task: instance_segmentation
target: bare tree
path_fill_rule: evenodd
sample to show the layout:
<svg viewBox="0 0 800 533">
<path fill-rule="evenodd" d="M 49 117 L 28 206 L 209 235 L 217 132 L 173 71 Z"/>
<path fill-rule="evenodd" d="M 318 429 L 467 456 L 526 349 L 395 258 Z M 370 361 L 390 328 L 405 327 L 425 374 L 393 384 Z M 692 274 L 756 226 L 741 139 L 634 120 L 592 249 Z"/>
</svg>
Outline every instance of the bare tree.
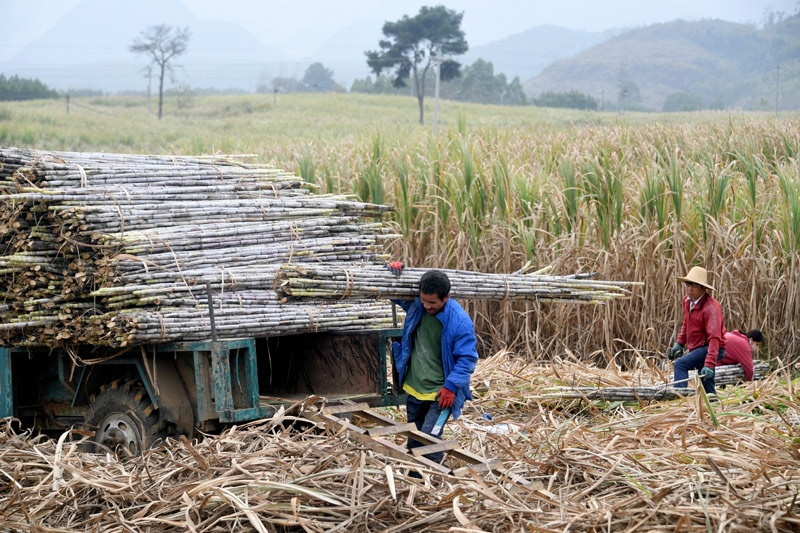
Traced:
<svg viewBox="0 0 800 533">
<path fill-rule="evenodd" d="M 164 81 L 166 72 L 171 70 L 170 61 L 174 58 L 181 55 L 187 51 L 187 45 L 190 35 L 189 28 L 174 28 L 168 25 L 158 25 L 147 27 L 128 49 L 132 52 L 145 54 L 149 56 L 152 64 L 156 65 L 160 68 L 159 83 L 159 95 L 158 118 L 162 118 Z"/>
</svg>

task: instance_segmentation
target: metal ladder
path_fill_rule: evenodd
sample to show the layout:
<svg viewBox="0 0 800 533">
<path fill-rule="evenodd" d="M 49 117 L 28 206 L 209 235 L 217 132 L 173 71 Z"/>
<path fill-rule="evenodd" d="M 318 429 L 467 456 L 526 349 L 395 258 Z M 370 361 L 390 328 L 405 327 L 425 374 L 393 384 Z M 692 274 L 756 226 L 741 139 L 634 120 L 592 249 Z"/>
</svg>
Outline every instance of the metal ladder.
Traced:
<svg viewBox="0 0 800 533">
<path fill-rule="evenodd" d="M 323 423 L 334 431 L 344 428 L 348 430 L 354 440 L 374 450 L 396 459 L 405 460 L 412 459 L 424 466 L 443 474 L 464 477 L 471 473 L 493 472 L 504 476 L 515 483 L 523 485 L 528 484 L 518 476 L 509 473 L 498 459 L 487 460 L 472 452 L 460 448 L 455 440 L 442 440 L 417 430 L 414 423 L 401 423 L 371 410 L 366 402 L 355 404 L 343 404 L 323 407 L 318 413 L 304 413 L 305 417 L 313 421 Z M 445 452 L 445 458 L 453 457 L 469 464 L 453 469 L 427 459 L 424 455 L 436 452 Z M 403 446 L 385 438 L 392 435 L 410 437 L 424 445 L 410 450 Z M 370 428 L 364 428 L 354 425 L 350 420 L 335 415 L 354 415 L 378 425 Z"/>
</svg>

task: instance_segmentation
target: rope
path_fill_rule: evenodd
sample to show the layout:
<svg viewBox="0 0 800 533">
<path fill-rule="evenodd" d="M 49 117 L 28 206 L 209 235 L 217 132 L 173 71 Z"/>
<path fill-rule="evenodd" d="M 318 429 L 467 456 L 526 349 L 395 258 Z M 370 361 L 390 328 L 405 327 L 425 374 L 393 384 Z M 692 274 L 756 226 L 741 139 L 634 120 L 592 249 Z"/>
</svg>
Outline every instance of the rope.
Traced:
<svg viewBox="0 0 800 533">
<path fill-rule="evenodd" d="M 309 318 L 309 326 L 311 330 L 312 328 L 315 332 L 318 331 L 318 325 L 315 324 L 314 319 L 313 313 L 310 309 L 306 309 L 307 314 Z"/>
<path fill-rule="evenodd" d="M 120 206 L 119 203 L 115 203 L 115 206 L 117 210 L 120 217 L 120 240 L 124 240 L 125 228 L 125 220 L 124 215 Z"/>
<path fill-rule="evenodd" d="M 129 204 L 131 203 L 131 195 L 130 193 L 124 186 L 120 185 L 119 188 L 125 194 Z"/>
<path fill-rule="evenodd" d="M 162 314 L 159 312 L 155 313 L 160 323 L 161 329 L 161 333 L 159 338 L 157 342 L 161 342 L 164 339 L 166 331 L 165 330 L 165 325 Z"/>
<path fill-rule="evenodd" d="M 339 299 L 340 300 L 344 299 L 349 296 L 352 292 L 354 287 L 354 274 L 348 269 L 343 269 L 345 273 L 346 279 L 346 284 L 345 289 L 342 295 Z"/>
<path fill-rule="evenodd" d="M 504 302 L 507 301 L 509 293 L 509 285 L 508 280 L 506 275 L 502 275 L 505 286 L 505 291 L 502 300 L 500 300 Z"/>
<path fill-rule="evenodd" d="M 158 393 L 158 388 L 153 374 L 150 369 L 150 365 L 148 363 L 146 351 L 143 345 L 140 345 L 140 349 L 144 367 L 147 375 L 150 381 L 154 386 L 156 393 Z"/>
<path fill-rule="evenodd" d="M 268 220 L 269 218 L 266 210 L 264 206 L 263 205 L 263 199 L 259 196 L 258 200 L 258 204 L 261 210 L 263 219 Z"/>
<path fill-rule="evenodd" d="M 156 235 L 155 239 L 163 244 L 173 257 L 181 279 L 186 287 L 191 297 L 195 302 L 198 310 L 200 309 L 200 304 L 196 297 L 192 292 L 191 287 L 182 270 L 180 263 L 182 261 L 168 243 L 162 238 Z M 153 246 L 153 237 L 148 235 L 148 240 L 151 246 Z M 200 316 L 203 321 L 204 325 L 208 325 L 204 316 L 200 312 Z"/>
<path fill-rule="evenodd" d="M 309 248 L 301 237 L 295 225 L 294 221 L 289 221 L 289 230 L 291 235 L 293 235 L 298 242 L 308 253 L 309 257 L 319 262 L 325 262 L 321 258 L 316 255 L 313 250 Z M 293 250 L 293 245 L 290 244 L 290 255 L 289 262 L 290 264 L 292 259 L 294 248 Z"/>
<path fill-rule="evenodd" d="M 87 177 L 86 173 L 84 169 L 80 164 L 76 164 L 77 167 L 81 177 L 80 182 L 81 183 L 80 187 L 83 188 L 87 187 Z"/>
</svg>

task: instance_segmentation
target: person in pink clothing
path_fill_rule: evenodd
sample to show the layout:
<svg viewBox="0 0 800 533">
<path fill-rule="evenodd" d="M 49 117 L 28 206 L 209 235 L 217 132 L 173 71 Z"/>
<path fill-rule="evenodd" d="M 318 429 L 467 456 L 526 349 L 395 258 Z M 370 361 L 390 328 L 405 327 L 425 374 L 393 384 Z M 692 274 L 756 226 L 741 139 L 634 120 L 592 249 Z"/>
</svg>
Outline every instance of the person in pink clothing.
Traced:
<svg viewBox="0 0 800 533">
<path fill-rule="evenodd" d="M 764 341 L 763 335 L 761 331 L 757 329 L 751 329 L 746 333 L 736 330 L 725 333 L 726 346 L 725 355 L 719 363 L 719 365 L 729 365 L 740 364 L 745 374 L 746 381 L 751 381 L 753 378 L 753 357 L 758 351 Z"/>
</svg>

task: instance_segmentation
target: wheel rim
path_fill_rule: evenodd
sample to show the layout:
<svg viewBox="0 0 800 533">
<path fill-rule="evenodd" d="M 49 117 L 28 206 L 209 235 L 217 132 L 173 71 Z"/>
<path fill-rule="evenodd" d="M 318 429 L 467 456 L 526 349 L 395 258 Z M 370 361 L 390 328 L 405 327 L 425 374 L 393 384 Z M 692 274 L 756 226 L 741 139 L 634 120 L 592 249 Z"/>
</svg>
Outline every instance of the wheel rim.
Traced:
<svg viewBox="0 0 800 533">
<path fill-rule="evenodd" d="M 132 454 L 140 454 L 142 446 L 142 437 L 140 429 L 136 419 L 126 414 L 120 413 L 111 413 L 104 418 L 101 422 L 95 436 L 95 441 L 113 450 L 119 447 L 125 448 Z"/>
</svg>

